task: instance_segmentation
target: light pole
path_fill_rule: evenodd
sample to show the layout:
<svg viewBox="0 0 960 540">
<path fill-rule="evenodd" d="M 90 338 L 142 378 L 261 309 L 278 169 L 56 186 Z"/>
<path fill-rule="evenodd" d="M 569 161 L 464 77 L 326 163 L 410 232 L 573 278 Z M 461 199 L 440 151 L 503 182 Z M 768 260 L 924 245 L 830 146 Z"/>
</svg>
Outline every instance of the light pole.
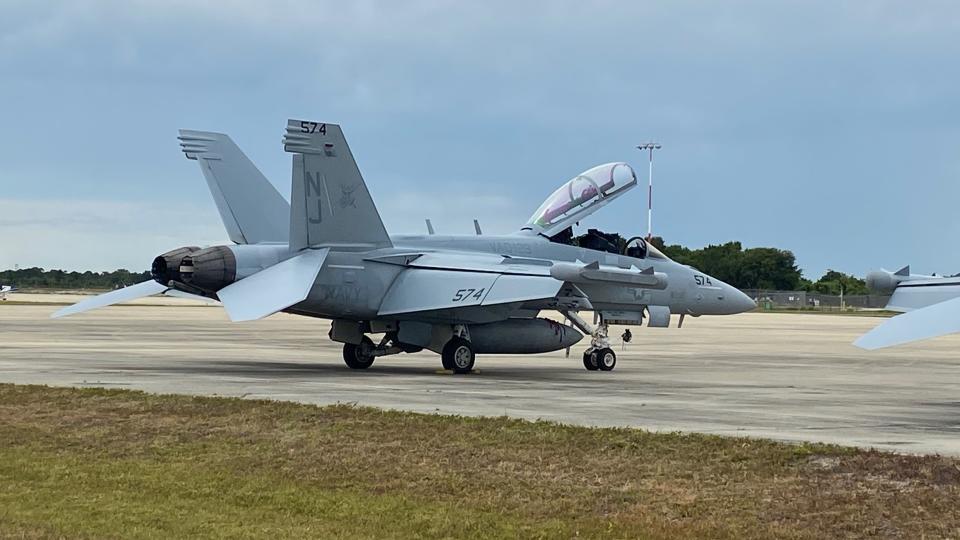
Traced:
<svg viewBox="0 0 960 540">
<path fill-rule="evenodd" d="M 636 147 L 640 150 L 648 150 L 649 154 L 648 183 L 648 228 L 647 241 L 652 240 L 652 179 L 653 157 L 653 150 L 662 148 L 660 144 L 653 142 L 648 142 Z"/>
</svg>

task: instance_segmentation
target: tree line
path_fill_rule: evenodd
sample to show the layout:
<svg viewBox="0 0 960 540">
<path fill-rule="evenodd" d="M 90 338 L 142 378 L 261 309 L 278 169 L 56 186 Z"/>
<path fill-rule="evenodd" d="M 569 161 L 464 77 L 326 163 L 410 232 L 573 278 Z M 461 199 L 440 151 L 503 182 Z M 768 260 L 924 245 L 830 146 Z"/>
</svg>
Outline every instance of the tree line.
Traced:
<svg viewBox="0 0 960 540">
<path fill-rule="evenodd" d="M 7 285 L 13 285 L 19 288 L 95 289 L 113 289 L 141 282 L 150 279 L 150 271 L 134 272 L 124 269 L 120 269 L 110 272 L 97 272 L 87 271 L 83 272 L 58 270 L 47 270 L 37 267 L 0 271 L 0 284 Z"/>
<path fill-rule="evenodd" d="M 741 243 L 736 241 L 694 249 L 675 244 L 665 244 L 661 237 L 654 237 L 650 242 L 669 257 L 679 263 L 688 265 L 741 289 L 791 290 L 836 295 L 842 290 L 844 294 L 870 294 L 865 281 L 854 276 L 833 270 L 829 270 L 815 282 L 805 278 L 796 263 L 794 254 L 788 250 L 766 247 L 744 249 Z"/>
</svg>

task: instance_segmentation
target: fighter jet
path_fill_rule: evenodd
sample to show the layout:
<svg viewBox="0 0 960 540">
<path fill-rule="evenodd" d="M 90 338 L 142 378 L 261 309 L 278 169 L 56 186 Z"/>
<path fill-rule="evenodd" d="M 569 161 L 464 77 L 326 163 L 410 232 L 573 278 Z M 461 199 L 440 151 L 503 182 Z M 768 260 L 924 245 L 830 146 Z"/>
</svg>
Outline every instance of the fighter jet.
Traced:
<svg viewBox="0 0 960 540">
<path fill-rule="evenodd" d="M 0 301 L 3 301 L 7 300 L 7 294 L 15 291 L 16 289 L 12 286 L 8 285 L 0 286 Z"/>
<path fill-rule="evenodd" d="M 895 272 L 883 270 L 870 272 L 866 279 L 869 288 L 882 294 L 892 294 L 885 309 L 905 313 L 887 320 L 856 340 L 853 345 L 870 350 L 893 346 L 953 333 L 960 332 L 960 277 L 945 277 L 912 274 L 907 266 Z"/>
<path fill-rule="evenodd" d="M 672 315 L 687 316 L 734 314 L 754 309 L 755 303 L 738 289 L 685 265 L 675 263 L 639 236 L 628 239 L 592 229 L 576 238 L 571 227 L 637 185 L 634 170 L 624 162 L 599 165 L 573 177 L 553 193 L 516 232 L 506 235 L 388 235 L 339 125 L 289 119 L 283 141 L 284 149 L 292 155 L 291 205 L 284 199 L 226 134 L 181 129 L 179 139 L 186 157 L 198 161 L 233 245 L 177 248 L 153 259 L 151 280 L 81 302 L 54 313 L 58 317 L 166 291 L 219 300 L 232 321 L 251 321 L 281 312 L 332 320 L 329 338 L 343 344 L 343 360 L 352 369 L 368 369 L 378 357 L 427 349 L 440 354 L 443 368 L 464 374 L 474 369 L 476 354 L 528 354 L 566 349 L 588 334 L 591 343 L 582 357 L 586 370 L 613 371 L 617 361 L 607 333 L 611 324 L 669 326 Z M 558 310 L 573 326 L 538 317 L 543 310 Z M 581 318 L 580 311 L 595 311 L 594 325 Z M 423 202 L 442 201 L 442 192 Z"/>
</svg>

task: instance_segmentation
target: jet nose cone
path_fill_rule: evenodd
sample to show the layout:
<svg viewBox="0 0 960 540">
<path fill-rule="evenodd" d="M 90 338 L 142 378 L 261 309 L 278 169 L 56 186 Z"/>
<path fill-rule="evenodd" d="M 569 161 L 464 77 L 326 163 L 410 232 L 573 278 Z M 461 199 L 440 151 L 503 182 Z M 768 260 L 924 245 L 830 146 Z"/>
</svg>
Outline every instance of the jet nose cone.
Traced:
<svg viewBox="0 0 960 540">
<path fill-rule="evenodd" d="M 756 302 L 743 292 L 733 286 L 727 285 L 728 288 L 726 297 L 726 301 L 729 307 L 729 314 L 735 314 L 750 311 L 756 308 L 757 306 Z"/>
</svg>

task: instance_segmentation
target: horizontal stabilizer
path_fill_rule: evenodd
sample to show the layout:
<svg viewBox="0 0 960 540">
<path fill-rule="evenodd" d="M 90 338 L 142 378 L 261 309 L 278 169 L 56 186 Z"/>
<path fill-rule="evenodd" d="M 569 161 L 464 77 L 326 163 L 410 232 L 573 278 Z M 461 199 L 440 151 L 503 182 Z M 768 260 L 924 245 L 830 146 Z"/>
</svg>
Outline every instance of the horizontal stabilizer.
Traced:
<svg viewBox="0 0 960 540">
<path fill-rule="evenodd" d="M 130 301 L 165 292 L 169 288 L 155 281 L 151 280 L 102 294 L 61 309 L 51 315 L 51 318 L 59 318 L 123 302 Z"/>
<path fill-rule="evenodd" d="M 259 319 L 285 309 L 306 299 L 327 256 L 328 249 L 308 250 L 225 287 L 216 293 L 232 321 L 246 321 Z"/>
<path fill-rule="evenodd" d="M 295 251 L 308 247 L 336 247 L 340 249 L 365 250 L 393 246 L 339 125 L 289 119 L 283 143 L 285 151 L 293 153 L 291 196 L 291 211 L 289 223 L 290 250 Z"/>
<path fill-rule="evenodd" d="M 953 333 L 960 332 L 960 297 L 912 311 L 892 318 L 879 325 L 855 341 L 854 345 L 861 348 L 871 350 L 893 346 Z"/>
<path fill-rule="evenodd" d="M 216 204 L 223 223 L 232 241 L 238 244 L 252 244 L 262 242 L 288 242 L 290 205 L 236 144 L 226 134 L 181 129 L 179 137 L 181 148 L 188 159 L 197 160 Z"/>
</svg>

